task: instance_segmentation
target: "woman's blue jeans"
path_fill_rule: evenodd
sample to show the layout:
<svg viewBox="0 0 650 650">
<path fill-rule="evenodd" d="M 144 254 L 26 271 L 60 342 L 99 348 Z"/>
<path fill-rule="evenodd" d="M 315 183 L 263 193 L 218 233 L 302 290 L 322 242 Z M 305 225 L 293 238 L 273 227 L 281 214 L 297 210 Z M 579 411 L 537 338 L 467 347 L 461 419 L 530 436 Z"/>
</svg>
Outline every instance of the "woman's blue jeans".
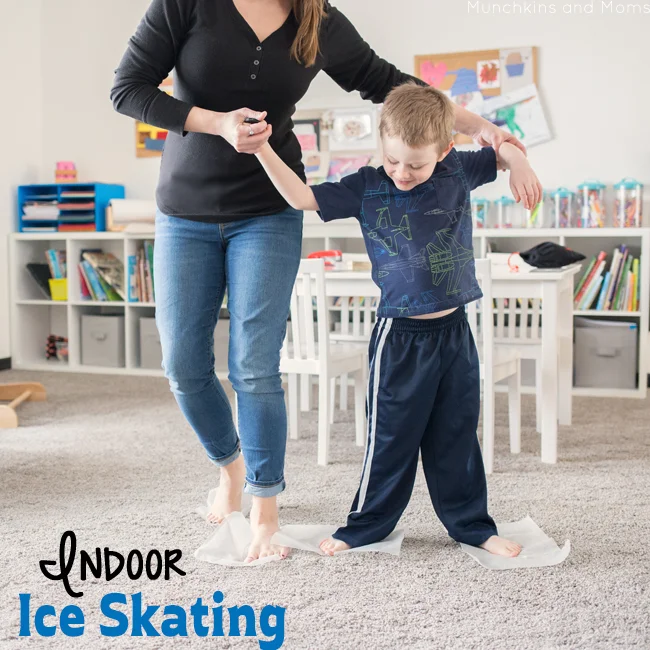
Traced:
<svg viewBox="0 0 650 650">
<path fill-rule="evenodd" d="M 302 212 L 288 209 L 282 213 L 223 224 L 205 223 L 157 214 L 154 254 L 154 274 L 157 326 L 160 333 L 165 374 L 182 412 L 198 436 L 210 459 L 218 466 L 228 465 L 243 452 L 246 469 L 245 491 L 256 496 L 269 497 L 279 493 L 285 488 L 284 473 L 287 421 L 279 367 L 281 349 L 285 335 L 291 294 L 300 261 L 302 238 Z M 229 401 L 215 373 L 214 332 L 226 289 L 230 322 L 228 361 L 229 379 L 237 395 L 239 435 L 234 425 Z"/>
</svg>

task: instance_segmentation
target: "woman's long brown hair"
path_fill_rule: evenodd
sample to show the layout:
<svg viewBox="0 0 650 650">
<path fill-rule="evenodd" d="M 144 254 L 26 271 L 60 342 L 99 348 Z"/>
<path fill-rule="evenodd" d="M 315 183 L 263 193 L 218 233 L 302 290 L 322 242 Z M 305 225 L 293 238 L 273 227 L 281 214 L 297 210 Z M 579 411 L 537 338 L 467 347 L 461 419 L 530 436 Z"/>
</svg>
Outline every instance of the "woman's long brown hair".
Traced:
<svg viewBox="0 0 650 650">
<path fill-rule="evenodd" d="M 300 63 L 308 67 L 312 66 L 315 62 L 319 51 L 319 34 L 321 23 L 325 15 L 324 6 L 324 0 L 293 0 L 293 11 L 299 24 L 299 28 L 291 49 L 291 56 Z"/>
</svg>

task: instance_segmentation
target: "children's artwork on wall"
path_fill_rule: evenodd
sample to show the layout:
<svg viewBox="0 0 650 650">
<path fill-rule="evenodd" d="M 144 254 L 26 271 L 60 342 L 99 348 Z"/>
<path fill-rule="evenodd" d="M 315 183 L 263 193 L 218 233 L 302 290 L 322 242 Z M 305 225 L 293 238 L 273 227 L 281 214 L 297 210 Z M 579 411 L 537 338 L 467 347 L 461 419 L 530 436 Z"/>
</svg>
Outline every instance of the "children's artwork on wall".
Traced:
<svg viewBox="0 0 650 650">
<path fill-rule="evenodd" d="M 530 85 L 496 97 L 485 99 L 483 106 L 483 116 L 497 125 L 511 132 L 527 147 L 542 143 L 551 139 L 551 135 L 539 98 L 535 84 Z"/>
<path fill-rule="evenodd" d="M 531 47 L 523 47 L 525 48 L 508 49 L 500 50 L 500 60 L 502 73 L 501 86 L 501 90 L 502 94 L 527 86 L 535 82 L 533 66 L 533 52 Z"/>
<path fill-rule="evenodd" d="M 498 88 L 500 87 L 500 60 L 496 59 L 497 60 L 481 61 L 477 62 L 477 69 L 478 85 L 480 90 Z"/>
<path fill-rule="evenodd" d="M 373 155 L 371 154 L 348 157 L 341 156 L 341 157 L 332 158 L 330 162 L 329 171 L 327 181 L 332 182 L 338 182 L 343 178 L 358 171 L 361 168 L 368 165 Z"/>
<path fill-rule="evenodd" d="M 161 156 L 168 131 L 144 123 L 140 121 L 136 120 L 136 156 L 139 158 Z M 170 75 L 160 84 L 159 89 L 173 96 L 173 80 Z"/>
<path fill-rule="evenodd" d="M 329 132 L 329 151 L 375 150 L 378 146 L 376 132 L 377 113 L 373 107 L 368 109 L 338 109 L 331 112 L 329 121 L 330 125 Z"/>
<path fill-rule="evenodd" d="M 327 152 L 315 151 L 303 151 L 302 159 L 305 169 L 306 179 L 313 179 L 318 178 L 325 179 L 328 175 L 330 160 L 329 154 Z"/>
<path fill-rule="evenodd" d="M 536 86 L 537 80 L 537 48 L 531 47 L 513 48 L 415 56 L 415 75 L 444 92 L 457 104 L 490 120 L 504 129 L 514 134 L 528 146 L 539 144 L 551 138 Z M 457 144 L 472 143 L 471 138 L 462 134 L 455 134 L 454 139 Z"/>
<path fill-rule="evenodd" d="M 321 149 L 320 138 L 320 119 L 298 119 L 294 121 L 294 132 L 301 146 L 303 152 L 316 152 Z"/>
</svg>

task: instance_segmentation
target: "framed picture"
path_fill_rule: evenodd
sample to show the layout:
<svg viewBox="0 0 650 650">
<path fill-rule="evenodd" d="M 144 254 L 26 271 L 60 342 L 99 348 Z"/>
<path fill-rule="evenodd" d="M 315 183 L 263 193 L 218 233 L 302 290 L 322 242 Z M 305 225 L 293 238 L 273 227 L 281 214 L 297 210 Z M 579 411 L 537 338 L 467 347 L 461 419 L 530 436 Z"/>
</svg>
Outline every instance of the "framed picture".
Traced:
<svg viewBox="0 0 650 650">
<path fill-rule="evenodd" d="M 316 152 L 321 150 L 320 135 L 320 119 L 298 119 L 294 121 L 294 132 L 301 146 L 302 151 Z"/>
<path fill-rule="evenodd" d="M 322 178 L 326 178 L 328 174 L 330 162 L 330 158 L 329 153 L 315 150 L 313 151 L 303 151 L 302 160 L 305 168 L 305 172 L 307 179 Z"/>
<path fill-rule="evenodd" d="M 377 111 L 373 108 L 367 109 L 339 109 L 332 111 L 330 115 L 329 146 L 330 151 L 376 150 L 378 145 L 377 134 Z"/>
</svg>

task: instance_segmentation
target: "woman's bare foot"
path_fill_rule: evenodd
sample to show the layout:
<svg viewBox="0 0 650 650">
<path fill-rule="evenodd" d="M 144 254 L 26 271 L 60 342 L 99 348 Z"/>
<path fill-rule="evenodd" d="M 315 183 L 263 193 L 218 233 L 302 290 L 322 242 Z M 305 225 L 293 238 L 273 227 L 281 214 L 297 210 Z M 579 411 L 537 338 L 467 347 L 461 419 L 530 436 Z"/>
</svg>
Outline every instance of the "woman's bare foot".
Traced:
<svg viewBox="0 0 650 650">
<path fill-rule="evenodd" d="M 279 530 L 279 522 L 276 496 L 272 497 L 253 497 L 253 501 L 250 516 L 250 520 L 253 536 L 246 560 L 247 564 L 257 559 L 275 555 L 279 555 L 283 559 L 287 557 L 290 550 L 286 547 L 270 544 L 271 537 Z"/>
<path fill-rule="evenodd" d="M 522 551 L 522 546 L 515 542 L 494 535 L 479 546 L 482 548 L 493 554 L 509 557 L 516 557 Z"/>
<path fill-rule="evenodd" d="M 332 556 L 337 552 L 348 550 L 351 548 L 348 544 L 342 541 L 336 539 L 331 537 L 323 540 L 319 546 L 322 551 L 326 554 Z"/>
<path fill-rule="evenodd" d="M 241 453 L 236 460 L 221 468 L 220 481 L 214 501 L 206 518 L 207 522 L 213 525 L 217 525 L 222 523 L 225 517 L 233 512 L 241 510 L 242 495 L 245 478 L 245 467 L 243 457 Z"/>
</svg>

